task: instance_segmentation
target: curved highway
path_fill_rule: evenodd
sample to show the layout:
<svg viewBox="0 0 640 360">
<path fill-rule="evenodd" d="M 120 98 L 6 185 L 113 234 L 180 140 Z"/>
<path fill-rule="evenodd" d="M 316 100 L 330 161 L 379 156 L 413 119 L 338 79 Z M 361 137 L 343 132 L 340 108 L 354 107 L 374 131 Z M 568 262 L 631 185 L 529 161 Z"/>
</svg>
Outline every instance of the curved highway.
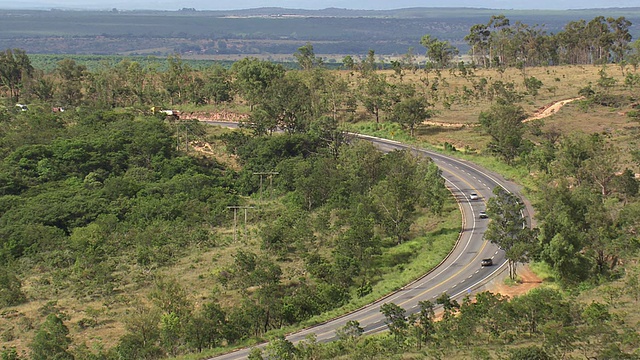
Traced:
<svg viewBox="0 0 640 360">
<path fill-rule="evenodd" d="M 318 342 L 332 341 L 336 336 L 335 330 L 342 327 L 349 321 L 357 320 L 367 335 L 387 329 L 385 321 L 379 307 L 385 303 L 394 303 L 406 309 L 408 314 L 419 311 L 418 303 L 427 299 L 435 304 L 435 299 L 444 293 L 459 301 L 466 295 L 486 290 L 486 286 L 491 279 L 502 276 L 506 267 L 504 252 L 492 244 L 484 240 L 484 234 L 489 220 L 478 218 L 479 211 L 485 210 L 487 200 L 492 194 L 493 188 L 499 186 L 521 197 L 518 186 L 472 163 L 427 150 L 414 148 L 398 142 L 362 135 L 355 135 L 373 143 L 381 150 L 386 152 L 395 150 L 408 149 L 422 155 L 431 157 L 441 170 L 447 186 L 459 204 L 462 214 L 462 229 L 457 244 L 446 259 L 437 267 L 416 281 L 389 295 L 356 311 L 318 325 L 288 335 L 287 339 L 295 344 L 314 332 Z M 247 358 L 249 349 L 243 349 L 213 358 L 226 360 Z M 480 266 L 483 258 L 493 258 L 493 266 Z M 526 208 L 523 214 L 530 224 L 530 209 Z M 234 126 L 228 123 L 207 122 L 215 125 L 226 126 Z M 478 194 L 479 198 L 473 201 L 469 196 L 472 192 Z"/>
</svg>

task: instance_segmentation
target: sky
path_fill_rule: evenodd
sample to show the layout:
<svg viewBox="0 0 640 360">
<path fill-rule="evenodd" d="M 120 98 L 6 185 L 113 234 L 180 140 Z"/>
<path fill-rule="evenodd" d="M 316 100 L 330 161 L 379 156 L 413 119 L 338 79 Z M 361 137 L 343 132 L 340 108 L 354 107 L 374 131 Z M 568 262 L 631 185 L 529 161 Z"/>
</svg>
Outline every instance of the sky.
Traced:
<svg viewBox="0 0 640 360">
<path fill-rule="evenodd" d="M 194 8 L 198 10 L 227 10 L 246 9 L 264 7 L 277 7 L 295 9 L 323 9 L 333 7 L 337 8 L 367 10 L 383 10 L 413 7 L 465 7 L 499 9 L 545 9 L 554 10 L 622 7 L 640 7 L 640 0 L 491 0 L 358 0 L 127 0 L 103 0 L 99 1 L 85 0 L 0 0 L 0 9 L 75 9 L 108 10 L 115 8 L 121 10 L 141 10 L 145 9 L 168 10 L 178 10 L 184 8 Z"/>
</svg>

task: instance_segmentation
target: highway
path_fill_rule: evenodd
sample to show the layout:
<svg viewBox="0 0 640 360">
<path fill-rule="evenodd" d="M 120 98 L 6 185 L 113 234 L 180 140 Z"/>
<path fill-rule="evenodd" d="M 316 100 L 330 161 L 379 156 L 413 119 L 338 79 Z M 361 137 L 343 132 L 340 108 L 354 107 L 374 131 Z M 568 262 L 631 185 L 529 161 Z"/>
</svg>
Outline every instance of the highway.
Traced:
<svg viewBox="0 0 640 360">
<path fill-rule="evenodd" d="M 406 309 L 408 314 L 419 311 L 418 303 L 427 299 L 434 303 L 436 298 L 446 292 L 453 299 L 460 301 L 465 295 L 487 290 L 486 286 L 492 279 L 504 277 L 506 265 L 503 251 L 483 239 L 489 219 L 478 218 L 479 211 L 485 210 L 487 200 L 492 194 L 493 188 L 500 186 L 522 198 L 518 186 L 487 170 L 472 163 L 427 150 L 414 148 L 398 142 L 362 135 L 355 135 L 371 142 L 383 152 L 409 148 L 416 153 L 431 157 L 441 170 L 447 186 L 459 204 L 462 214 L 462 229 L 457 244 L 440 265 L 419 279 L 397 291 L 356 311 L 326 322 L 288 335 L 287 339 L 294 343 L 304 340 L 307 335 L 314 333 L 318 342 L 326 342 L 335 339 L 335 330 L 342 327 L 349 321 L 356 320 L 368 335 L 386 329 L 385 319 L 380 310 L 380 306 L 385 303 L 394 303 Z M 246 359 L 250 349 L 243 349 L 213 358 L 221 360 Z M 483 258 L 492 258 L 494 266 L 480 266 Z M 531 208 L 528 206 L 523 213 L 529 224 L 531 223 Z M 468 197 L 472 193 L 479 194 L 479 199 L 473 201 Z M 208 122 L 215 125 L 226 126 L 230 125 Z"/>
</svg>

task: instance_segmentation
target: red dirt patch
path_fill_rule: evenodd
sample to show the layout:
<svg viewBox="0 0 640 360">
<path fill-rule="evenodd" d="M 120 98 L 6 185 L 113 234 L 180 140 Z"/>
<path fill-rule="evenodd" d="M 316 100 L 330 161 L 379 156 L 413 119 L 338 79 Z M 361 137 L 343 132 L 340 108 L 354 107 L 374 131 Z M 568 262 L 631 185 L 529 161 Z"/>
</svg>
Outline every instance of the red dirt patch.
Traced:
<svg viewBox="0 0 640 360">
<path fill-rule="evenodd" d="M 527 293 L 528 291 L 541 285 L 542 281 L 526 264 L 518 268 L 518 277 L 522 280 L 515 285 L 508 285 L 503 282 L 495 282 L 490 288 L 490 292 L 497 293 L 511 297 L 518 296 Z"/>
</svg>

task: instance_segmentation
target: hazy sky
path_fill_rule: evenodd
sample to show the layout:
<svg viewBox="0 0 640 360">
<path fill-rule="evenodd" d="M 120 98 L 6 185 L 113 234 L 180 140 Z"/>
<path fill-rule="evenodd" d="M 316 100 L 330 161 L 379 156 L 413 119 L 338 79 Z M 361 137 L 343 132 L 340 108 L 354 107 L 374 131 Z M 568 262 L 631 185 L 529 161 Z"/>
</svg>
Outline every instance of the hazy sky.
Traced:
<svg viewBox="0 0 640 360">
<path fill-rule="evenodd" d="M 622 7 L 640 7 L 640 0 L 512 0 L 421 0 L 278 0 L 128 0 L 105 0 L 99 1 L 81 0 L 0 0 L 0 9 L 40 9 L 61 8 L 84 9 L 110 9 L 115 8 L 123 10 L 146 9 L 169 10 L 177 10 L 183 8 L 194 8 L 198 10 L 222 10 L 243 9 L 263 7 L 279 7 L 297 9 L 322 9 L 332 7 L 351 9 L 369 9 L 373 10 L 394 9 L 410 7 L 467 7 L 501 9 L 576 9 Z"/>
</svg>

